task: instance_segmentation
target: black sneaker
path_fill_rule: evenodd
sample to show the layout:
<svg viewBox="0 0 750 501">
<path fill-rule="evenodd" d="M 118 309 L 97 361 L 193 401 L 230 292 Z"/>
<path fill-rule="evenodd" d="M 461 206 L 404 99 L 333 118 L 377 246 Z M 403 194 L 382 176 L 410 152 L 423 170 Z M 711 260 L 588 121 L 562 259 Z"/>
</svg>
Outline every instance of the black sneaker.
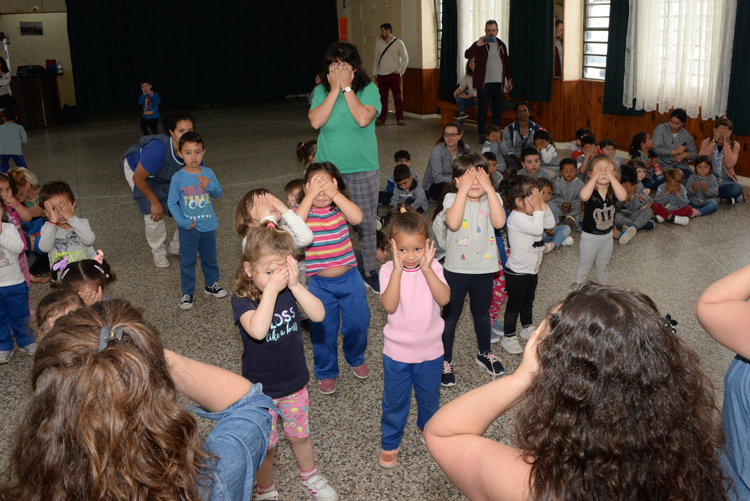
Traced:
<svg viewBox="0 0 750 501">
<path fill-rule="evenodd" d="M 181 300 L 179 303 L 179 308 L 184 310 L 191 309 L 193 306 L 193 295 L 190 295 L 187 294 L 183 295 Z"/>
<path fill-rule="evenodd" d="M 216 281 L 212 286 L 205 286 L 205 295 L 212 296 L 216 298 L 224 298 L 227 294 L 227 290 L 222 288 Z"/>
<path fill-rule="evenodd" d="M 488 374 L 495 376 L 499 376 L 504 374 L 504 368 L 499 358 L 492 352 L 494 351 L 490 350 L 486 352 L 478 354 L 476 358 L 476 362 L 479 366 L 484 368 Z"/>
<path fill-rule="evenodd" d="M 455 386 L 456 384 L 456 379 L 452 367 L 452 362 L 444 361 L 443 369 L 441 379 L 441 385 L 446 387 Z"/>
<path fill-rule="evenodd" d="M 372 270 L 369 277 L 367 276 L 363 277 L 364 282 L 367 287 L 377 293 L 380 293 L 380 286 L 379 282 L 378 271 Z"/>
</svg>

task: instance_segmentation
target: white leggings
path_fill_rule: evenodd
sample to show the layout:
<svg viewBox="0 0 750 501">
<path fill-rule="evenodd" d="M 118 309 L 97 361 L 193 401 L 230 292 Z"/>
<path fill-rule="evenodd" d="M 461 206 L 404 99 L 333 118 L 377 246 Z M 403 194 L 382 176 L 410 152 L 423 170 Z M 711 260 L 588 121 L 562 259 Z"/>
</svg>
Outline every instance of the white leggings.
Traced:
<svg viewBox="0 0 750 501">
<path fill-rule="evenodd" d="M 577 274 L 577 283 L 587 280 L 592 267 L 595 263 L 597 271 L 597 280 L 602 283 L 606 283 L 608 274 L 607 267 L 611 257 L 613 246 L 613 238 L 611 232 L 601 235 L 596 235 L 585 232 L 582 232 L 579 250 L 580 253 L 579 266 Z"/>
</svg>

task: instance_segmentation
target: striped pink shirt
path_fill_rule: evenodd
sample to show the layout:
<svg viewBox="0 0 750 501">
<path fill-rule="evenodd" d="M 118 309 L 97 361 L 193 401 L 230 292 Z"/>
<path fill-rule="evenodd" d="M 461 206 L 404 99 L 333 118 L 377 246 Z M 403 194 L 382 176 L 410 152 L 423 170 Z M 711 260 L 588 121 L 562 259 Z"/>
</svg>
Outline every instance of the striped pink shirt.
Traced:
<svg viewBox="0 0 750 501">
<path fill-rule="evenodd" d="M 357 265 L 349 235 L 348 224 L 338 209 L 312 207 L 306 222 L 313 233 L 313 243 L 305 248 L 305 276 L 312 276 L 324 270 L 344 266 L 356 267 Z"/>
</svg>

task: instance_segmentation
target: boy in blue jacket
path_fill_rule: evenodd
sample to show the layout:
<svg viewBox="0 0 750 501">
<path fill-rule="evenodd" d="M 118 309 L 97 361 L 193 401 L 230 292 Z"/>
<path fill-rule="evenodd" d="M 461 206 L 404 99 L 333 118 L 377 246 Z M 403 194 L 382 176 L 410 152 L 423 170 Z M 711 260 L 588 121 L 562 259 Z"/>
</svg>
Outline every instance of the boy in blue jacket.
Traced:
<svg viewBox="0 0 750 501">
<path fill-rule="evenodd" d="M 152 85 L 150 81 L 144 80 L 141 84 L 142 95 L 139 97 L 138 104 L 142 107 L 143 113 L 140 125 L 140 129 L 145 136 L 149 135 L 149 127 L 152 135 L 158 135 L 158 128 L 159 118 L 158 106 L 160 103 L 160 99 L 157 93 L 152 90 Z"/>
</svg>

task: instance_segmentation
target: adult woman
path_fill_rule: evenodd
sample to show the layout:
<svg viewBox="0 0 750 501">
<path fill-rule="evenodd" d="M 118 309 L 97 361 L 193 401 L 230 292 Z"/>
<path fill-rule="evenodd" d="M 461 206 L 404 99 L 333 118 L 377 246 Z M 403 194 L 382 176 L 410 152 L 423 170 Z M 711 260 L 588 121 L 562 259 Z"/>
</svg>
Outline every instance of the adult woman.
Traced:
<svg viewBox="0 0 750 501">
<path fill-rule="evenodd" d="M 733 123 L 726 117 L 721 117 L 716 121 L 711 139 L 706 137 L 701 143 L 699 154 L 709 156 L 712 160 L 712 171 L 719 183 L 719 198 L 725 203 L 732 204 L 743 201 L 743 187 L 737 183 L 737 178 L 734 168 L 737 164 L 740 148 L 740 144 L 732 139 Z"/>
<path fill-rule="evenodd" d="M 664 179 L 658 180 L 655 176 L 654 167 L 658 164 L 658 160 L 653 149 L 654 143 L 650 135 L 645 132 L 639 132 L 634 135 L 631 141 L 629 152 L 632 159 L 636 158 L 641 160 L 646 164 L 647 172 L 646 176 L 642 182 L 644 188 L 652 190 L 664 183 Z"/>
<path fill-rule="evenodd" d="M 671 112 L 669 121 L 656 127 L 653 134 L 654 151 L 656 152 L 659 164 L 664 172 L 671 168 L 680 168 L 684 174 L 685 184 L 692 174 L 687 162 L 692 162 L 698 154 L 693 137 L 683 128 L 688 117 L 684 109 L 676 108 Z"/>
<path fill-rule="evenodd" d="M 722 417 L 723 427 L 726 440 L 726 447 L 722 458 L 727 470 L 734 482 L 734 490 L 730 492 L 730 499 L 743 500 L 750 499 L 750 464 L 747 445 L 750 438 L 750 407 L 747 402 L 750 391 L 750 332 L 747 328 L 750 321 L 750 266 L 746 266 L 740 270 L 714 283 L 700 297 L 695 308 L 696 318 L 711 337 L 724 346 L 737 354 L 730 366 L 725 377 Z"/>
<path fill-rule="evenodd" d="M 529 119 L 530 113 L 528 105 L 523 102 L 519 102 L 515 108 L 516 120 L 510 125 L 504 128 L 502 137 L 501 150 L 506 162 L 506 166 L 521 165 L 520 157 L 523 150 L 534 146 L 534 133 L 541 127 Z"/>
<path fill-rule="evenodd" d="M 11 73 L 4 58 L 0 57 L 0 108 L 15 108 L 15 104 L 10 92 Z"/>
<path fill-rule="evenodd" d="M 513 375 L 497 380 L 451 401 L 433 416 L 425 430 L 427 448 L 447 475 L 471 499 L 525 500 L 530 499 L 690 500 L 727 499 L 718 451 L 721 435 L 716 407 L 707 377 L 701 372 L 698 356 L 684 345 L 669 321 L 662 318 L 652 300 L 639 292 L 587 282 L 576 287 L 531 336 L 520 367 Z M 481 436 L 496 418 L 527 397 L 515 419 L 517 449 Z"/>
<path fill-rule="evenodd" d="M 351 195 L 351 200 L 362 210 L 363 220 L 357 227 L 365 272 L 365 283 L 372 289 L 379 293 L 379 282 L 375 264 L 376 242 L 375 226 L 380 180 L 377 143 L 374 120 L 380 114 L 381 106 L 378 89 L 362 66 L 361 58 L 355 45 L 345 42 L 336 42 L 330 46 L 325 55 L 324 63 L 327 70 L 326 79 L 316 87 L 308 116 L 312 126 L 320 131 L 317 145 L 316 162 L 332 162 L 342 174 Z"/>
<path fill-rule="evenodd" d="M 459 86 L 454 92 L 454 97 L 459 111 L 458 120 L 459 124 L 463 125 L 463 122 L 467 116 L 466 110 L 476 105 L 477 89 L 473 87 L 473 74 L 475 67 L 475 58 L 472 58 L 466 62 L 465 74 Z"/>
<path fill-rule="evenodd" d="M 10 478 L 0 488 L 0 499 L 105 499 L 112 500 L 159 499 L 205 500 L 250 499 L 255 472 L 265 456 L 271 424 L 272 399 L 262 394 L 262 387 L 224 369 L 194 361 L 163 349 L 158 333 L 127 301 L 112 300 L 81 309 L 57 320 L 51 332 L 39 342 L 31 374 L 32 394 L 17 433 L 9 467 Z M 204 407 L 191 409 L 200 415 L 218 421 L 202 447 L 196 421 L 177 400 L 178 390 Z"/>
<path fill-rule="evenodd" d="M 427 166 L 422 184 L 423 189 L 433 200 L 437 201 L 440 197 L 446 185 L 452 183 L 452 167 L 453 161 L 458 155 L 469 151 L 469 147 L 463 142 L 463 132 L 461 127 L 458 123 L 450 122 L 443 127 L 443 132 L 432 151 Z"/>
<path fill-rule="evenodd" d="M 165 244 L 167 233 L 164 215 L 171 217 L 167 203 L 172 176 L 183 167 L 184 163 L 179 155 L 179 139 L 185 132 L 193 131 L 195 120 L 192 115 L 186 112 L 173 112 L 163 118 L 164 134 L 145 136 L 127 150 L 120 160 L 119 164 L 132 191 L 144 220 L 147 241 L 152 251 L 155 266 L 161 268 L 170 267 Z M 170 254 L 179 255 L 179 237 L 177 229 L 170 244 Z"/>
</svg>

